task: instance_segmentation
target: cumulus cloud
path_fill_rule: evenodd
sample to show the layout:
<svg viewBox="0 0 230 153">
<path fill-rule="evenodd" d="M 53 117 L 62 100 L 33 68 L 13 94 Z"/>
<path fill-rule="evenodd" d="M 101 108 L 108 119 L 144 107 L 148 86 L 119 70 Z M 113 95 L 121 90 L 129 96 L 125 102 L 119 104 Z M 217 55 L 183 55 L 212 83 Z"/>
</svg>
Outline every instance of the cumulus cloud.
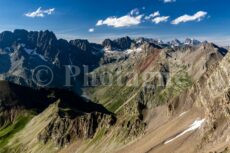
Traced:
<svg viewBox="0 0 230 153">
<path fill-rule="evenodd" d="M 127 27 L 136 25 L 140 24 L 142 19 L 143 15 L 137 15 L 140 13 L 136 14 L 138 13 L 133 14 L 134 12 L 132 14 L 130 13 L 127 15 L 119 17 L 109 17 L 104 20 L 98 20 L 97 24 L 96 25 L 96 26 L 100 26 L 104 25 L 111 26 L 116 28 L 123 27 Z"/>
<path fill-rule="evenodd" d="M 153 23 L 158 24 L 162 22 L 167 22 L 169 18 L 169 16 L 159 16 L 161 17 L 157 17 L 153 19 L 152 20 Z"/>
<path fill-rule="evenodd" d="M 134 9 L 130 11 L 130 15 L 139 15 L 140 13 L 139 9 L 137 8 Z"/>
<path fill-rule="evenodd" d="M 157 11 L 150 15 L 150 16 L 154 17 L 159 16 L 160 16 L 160 15 L 159 11 Z"/>
<path fill-rule="evenodd" d="M 103 20 L 98 20 L 96 24 L 96 26 L 100 26 L 103 25 Z"/>
<path fill-rule="evenodd" d="M 95 30 L 94 28 L 91 28 L 87 31 L 92 32 L 96 31 Z"/>
<path fill-rule="evenodd" d="M 29 12 L 25 14 L 25 16 L 33 18 L 38 17 L 45 17 L 46 15 L 50 15 L 54 13 L 55 9 L 56 8 L 45 9 L 47 10 L 42 10 L 42 9 L 40 6 L 36 11 L 32 12 Z"/>
<path fill-rule="evenodd" d="M 171 22 L 172 24 L 176 25 L 182 23 L 193 21 L 201 21 L 208 13 L 203 11 L 199 11 L 193 15 L 188 15 L 186 14 L 177 18 Z"/>
<path fill-rule="evenodd" d="M 164 3 L 168 3 L 175 2 L 177 0 L 164 0 Z"/>
<path fill-rule="evenodd" d="M 145 16 L 145 19 L 148 20 L 155 17 L 160 16 L 160 12 L 158 11 L 157 11 L 153 13 L 148 16 Z"/>
<path fill-rule="evenodd" d="M 150 21 L 156 24 L 158 24 L 162 22 L 167 22 L 170 17 L 171 16 L 160 16 L 160 12 L 158 11 L 156 11 L 147 16 L 144 16 L 146 15 L 140 13 L 139 9 L 133 9 L 126 15 L 119 17 L 114 16 L 110 17 L 107 18 L 103 20 L 103 19 L 97 21 L 96 26 L 100 26 L 105 25 L 117 28 L 124 27 L 128 27 L 141 24 L 141 23 L 146 21 Z"/>
</svg>

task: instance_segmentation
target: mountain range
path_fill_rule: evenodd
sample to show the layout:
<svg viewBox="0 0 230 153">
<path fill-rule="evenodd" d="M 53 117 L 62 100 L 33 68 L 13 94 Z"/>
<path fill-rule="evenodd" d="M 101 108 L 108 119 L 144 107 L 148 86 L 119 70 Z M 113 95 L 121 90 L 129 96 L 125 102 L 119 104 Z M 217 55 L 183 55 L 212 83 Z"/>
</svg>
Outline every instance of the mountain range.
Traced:
<svg viewBox="0 0 230 153">
<path fill-rule="evenodd" d="M 122 37 L 114 40 L 106 39 L 101 44 L 91 43 L 87 40 L 78 39 L 69 41 L 57 38 L 52 31 L 37 31 L 15 30 L 13 32 L 5 31 L 0 34 L 0 83 L 0 153 L 16 152 L 41 153 L 47 152 L 54 153 L 96 152 L 101 153 L 111 152 L 124 153 L 157 153 L 161 152 L 166 153 L 195 153 L 212 152 L 225 153 L 229 151 L 230 112 L 229 89 L 230 85 L 229 72 L 230 62 L 228 48 L 221 47 L 207 41 L 201 42 L 197 40 L 188 38 L 182 42 L 177 39 L 165 43 L 161 40 L 143 37 L 139 38 Z M 34 78 L 34 73 L 41 66 L 52 73 L 41 74 L 40 78 Z M 70 72 L 74 74 L 79 70 L 78 75 L 71 76 L 65 75 Z M 38 79 L 48 79 L 48 83 Z M 67 87 L 68 76 L 70 83 Z M 50 83 L 48 78 L 52 78 Z"/>
</svg>

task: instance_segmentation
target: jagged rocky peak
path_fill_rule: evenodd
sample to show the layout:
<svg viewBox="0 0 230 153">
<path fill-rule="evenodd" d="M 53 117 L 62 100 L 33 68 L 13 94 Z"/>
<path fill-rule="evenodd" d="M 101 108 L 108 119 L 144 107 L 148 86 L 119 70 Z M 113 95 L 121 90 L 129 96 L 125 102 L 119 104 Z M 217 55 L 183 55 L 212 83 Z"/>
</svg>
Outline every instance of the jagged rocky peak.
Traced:
<svg viewBox="0 0 230 153">
<path fill-rule="evenodd" d="M 202 42 L 201 45 L 204 49 L 210 49 L 208 50 L 217 49 L 218 52 L 223 56 L 225 56 L 228 52 L 228 50 L 226 48 L 215 45 L 217 44 L 206 42 Z"/>
<path fill-rule="evenodd" d="M 186 38 L 184 42 L 185 45 L 193 45 L 191 46 L 196 45 L 200 45 L 202 43 L 198 40 L 189 38 Z"/>
<path fill-rule="evenodd" d="M 112 49 L 113 45 L 114 47 L 113 41 L 109 39 L 105 39 L 102 43 L 102 44 L 105 48 L 109 48 Z"/>
<path fill-rule="evenodd" d="M 0 35 L 0 50 L 1 52 L 0 57 L 2 65 L 6 66 L 0 68 L 0 77 L 5 80 L 9 80 L 15 83 L 20 84 L 27 85 L 31 87 L 36 87 L 36 83 L 33 83 L 32 76 L 33 70 L 37 67 L 41 65 L 45 65 L 51 68 L 53 72 L 57 74 L 60 77 L 55 77 L 53 81 L 49 87 L 59 87 L 64 85 L 64 75 L 59 75 L 64 73 L 64 65 L 76 65 L 80 67 L 87 64 L 90 68 L 98 65 L 101 57 L 103 55 L 102 50 L 102 46 L 96 44 L 90 43 L 86 40 L 77 40 L 69 42 L 64 39 L 58 39 L 53 32 L 47 30 L 45 31 L 28 31 L 19 29 L 12 32 L 8 31 L 2 32 Z"/>
<path fill-rule="evenodd" d="M 54 143 L 54 145 L 60 148 L 65 147 L 65 146 L 70 144 L 75 141 L 80 139 L 80 140 L 93 138 L 96 132 L 102 128 L 106 129 L 107 130 L 112 126 L 114 125 L 116 121 L 115 117 L 111 114 L 94 108 L 94 106 L 91 107 L 89 103 L 85 102 L 87 104 L 81 103 L 86 106 L 87 111 L 83 111 L 78 108 L 69 106 L 70 105 L 66 105 L 65 101 L 56 101 L 58 102 L 54 104 L 55 106 L 55 110 L 50 117 L 51 118 L 49 123 L 38 135 L 38 140 L 45 144 L 49 143 L 50 141 Z M 76 101 L 77 103 L 77 98 Z"/>
<path fill-rule="evenodd" d="M 40 42 L 44 42 L 47 41 L 50 45 L 51 41 L 57 41 L 56 35 L 52 32 L 47 30 L 45 31 L 40 31 L 38 34 L 38 41 Z"/>
<path fill-rule="evenodd" d="M 137 44 L 143 44 L 144 42 L 148 42 L 149 40 L 149 39 L 142 37 L 138 37 L 140 38 L 136 38 L 135 40 Z"/>
<path fill-rule="evenodd" d="M 8 31 L 5 31 L 0 34 L 0 47 L 4 49 L 4 48 L 8 47 L 12 47 L 13 45 L 22 44 L 29 48 L 35 48 L 37 47 L 43 49 L 48 48 L 49 45 L 55 45 L 55 43 L 57 40 L 57 39 L 54 33 L 48 30 L 44 31 L 36 32 L 38 31 L 31 31 L 29 32 L 25 30 L 21 29 L 17 29 L 12 32 Z"/>
<path fill-rule="evenodd" d="M 143 37 L 138 37 L 140 38 L 136 38 L 135 41 L 137 44 L 150 43 L 152 43 L 160 45 L 164 44 L 164 42 L 162 40 L 158 39 L 147 38 Z"/>
<path fill-rule="evenodd" d="M 131 41 L 131 38 L 127 36 L 125 37 L 119 38 L 113 41 L 117 44 L 118 47 L 124 50 L 130 48 L 133 41 L 132 39 Z"/>
<path fill-rule="evenodd" d="M 102 45 L 106 48 L 108 48 L 112 50 L 126 50 L 130 48 L 131 48 L 133 41 L 130 37 L 126 36 L 126 37 L 119 38 L 114 40 L 106 39 L 102 42 Z"/>
<path fill-rule="evenodd" d="M 182 45 L 181 41 L 177 39 L 175 39 L 171 41 L 169 43 L 167 43 L 173 47 L 177 47 L 181 45 Z"/>
<path fill-rule="evenodd" d="M 145 50 L 146 51 L 151 51 L 155 49 L 162 49 L 161 45 L 155 44 L 157 43 L 146 42 L 142 44 L 141 48 Z"/>
<path fill-rule="evenodd" d="M 14 36 L 12 32 L 8 31 L 5 31 L 1 33 L 0 36 L 0 47 L 3 48 L 7 47 L 12 44 L 14 40 Z"/>
<path fill-rule="evenodd" d="M 198 40 L 189 38 L 187 38 L 183 41 L 181 41 L 177 39 L 175 39 L 167 43 L 169 46 L 173 47 L 188 46 L 197 46 L 201 44 L 202 42 Z M 205 42 L 209 43 L 206 41 L 205 41 Z"/>
<path fill-rule="evenodd" d="M 21 29 L 16 29 L 16 31 L 15 29 L 13 33 L 15 38 L 19 41 L 23 42 L 27 42 L 29 32 L 25 30 Z"/>
<path fill-rule="evenodd" d="M 91 49 L 90 48 L 90 44 L 88 40 L 78 39 L 74 39 L 76 40 L 71 40 L 70 43 L 71 45 L 75 46 L 80 49 L 84 51 Z"/>
<path fill-rule="evenodd" d="M 99 53 L 102 49 L 103 48 L 102 45 L 94 43 L 89 42 L 87 39 L 77 39 L 69 41 L 69 44 L 77 48 L 82 51 L 85 51 L 90 52 L 94 54 L 95 54 Z"/>
<path fill-rule="evenodd" d="M 36 44 L 48 42 L 49 44 L 52 41 L 57 41 L 56 35 L 51 31 L 47 30 L 43 31 L 36 32 L 38 31 L 32 31 L 28 32 L 28 31 L 21 29 L 23 30 L 16 29 L 13 33 L 16 39 L 21 41 L 23 43 L 38 43 Z"/>
<path fill-rule="evenodd" d="M 127 36 L 128 37 L 124 37 L 113 40 L 107 39 L 104 40 L 102 44 L 107 50 L 112 51 L 123 51 L 136 49 L 147 44 L 150 44 L 155 45 L 156 48 L 159 48 L 160 46 L 164 46 L 164 42 L 160 40 L 156 39 L 140 37 L 135 39 L 131 39 L 131 38 Z"/>
</svg>

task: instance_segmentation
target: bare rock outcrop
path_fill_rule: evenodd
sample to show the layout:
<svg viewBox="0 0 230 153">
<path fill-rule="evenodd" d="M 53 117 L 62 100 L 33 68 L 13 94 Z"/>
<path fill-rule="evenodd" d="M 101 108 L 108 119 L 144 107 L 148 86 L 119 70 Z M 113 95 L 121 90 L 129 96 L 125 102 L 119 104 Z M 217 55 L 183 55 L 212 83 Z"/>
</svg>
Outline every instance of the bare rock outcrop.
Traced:
<svg viewBox="0 0 230 153">
<path fill-rule="evenodd" d="M 59 107 L 52 117 L 52 119 L 49 123 L 47 127 L 38 135 L 38 140 L 44 143 L 45 144 L 49 142 L 50 141 L 54 143 L 57 147 L 63 147 L 66 145 L 70 144 L 75 141 L 81 139 L 86 139 L 93 138 L 97 130 L 103 127 L 104 128 L 108 128 L 114 124 L 116 120 L 115 119 L 112 115 L 106 114 L 99 112 L 84 113 L 76 116 L 73 113 L 65 111 L 66 110 L 61 110 Z"/>
</svg>

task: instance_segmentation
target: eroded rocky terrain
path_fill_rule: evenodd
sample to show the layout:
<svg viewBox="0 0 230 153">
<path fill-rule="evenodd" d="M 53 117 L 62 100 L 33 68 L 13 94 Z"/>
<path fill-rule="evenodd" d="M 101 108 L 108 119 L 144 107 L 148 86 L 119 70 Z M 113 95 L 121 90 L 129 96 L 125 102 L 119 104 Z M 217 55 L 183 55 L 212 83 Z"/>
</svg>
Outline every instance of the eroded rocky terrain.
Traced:
<svg viewBox="0 0 230 153">
<path fill-rule="evenodd" d="M 0 76 L 2 80 L 0 84 L 0 152 L 19 152 L 38 153 L 51 152 L 60 153 L 91 152 L 105 153 L 109 152 L 136 153 L 158 152 L 169 153 L 176 152 L 180 153 L 213 152 L 228 152 L 230 142 L 229 129 L 229 90 L 230 83 L 229 75 L 230 57 L 228 50 L 209 42 L 202 42 L 192 39 L 187 39 L 183 42 L 176 40 L 166 43 L 159 40 L 143 38 L 132 39 L 128 37 L 121 38 L 114 40 L 107 39 L 101 44 L 96 44 L 80 39 L 68 41 L 58 38 L 50 31 L 30 32 L 23 30 L 16 30 L 12 32 L 4 32 L 0 34 Z M 55 77 L 50 86 L 40 86 L 33 81 L 33 70 L 40 65 L 48 66 L 53 72 Z M 71 80 L 72 86 L 66 88 L 65 83 L 65 66 L 77 65 L 82 71 L 85 65 L 89 68 L 87 72 L 83 71 L 75 78 Z"/>
</svg>

